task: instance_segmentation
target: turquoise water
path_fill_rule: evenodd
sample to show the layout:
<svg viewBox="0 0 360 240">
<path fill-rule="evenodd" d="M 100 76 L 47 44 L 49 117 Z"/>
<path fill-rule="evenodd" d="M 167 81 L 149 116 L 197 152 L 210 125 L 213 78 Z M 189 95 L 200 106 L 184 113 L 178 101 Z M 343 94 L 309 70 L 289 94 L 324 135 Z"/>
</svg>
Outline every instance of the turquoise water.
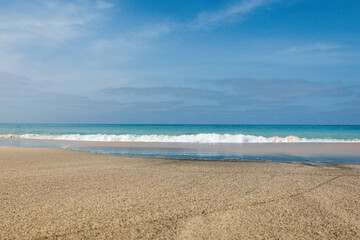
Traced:
<svg viewBox="0 0 360 240">
<path fill-rule="evenodd" d="M 270 144 L 275 141 L 280 144 L 306 143 L 310 144 L 314 143 L 327 144 L 335 142 L 360 142 L 360 125 L 328 125 L 324 126 L 318 125 L 120 125 L 98 124 L 0 124 L 0 146 L 44 147 L 61 148 L 126 156 L 153 157 L 184 159 L 247 161 L 307 162 L 359 164 L 360 160 L 359 155 L 342 155 L 333 156 L 324 154 L 320 156 L 289 155 L 279 154 L 274 155 L 244 154 L 238 151 L 218 151 L 214 148 L 206 149 L 187 147 L 202 144 L 215 146 L 219 144 L 259 144 Z M 154 146 L 150 147 L 98 146 L 80 146 L 72 143 L 78 141 L 121 142 L 144 142 L 169 145 L 160 147 Z M 171 144 L 182 144 L 181 148 L 175 147 Z"/>
<path fill-rule="evenodd" d="M 230 134 L 234 135 L 239 134 L 268 137 L 279 136 L 279 137 L 296 136 L 300 138 L 315 139 L 360 140 L 360 125 L 127 125 L 105 124 L 0 124 L 0 135 L 14 134 L 15 135 L 31 134 L 46 135 L 69 135 L 73 134 L 88 135 L 122 135 L 126 134 L 137 135 L 166 135 L 170 136 L 185 135 L 192 135 L 205 133 L 226 134 Z"/>
</svg>

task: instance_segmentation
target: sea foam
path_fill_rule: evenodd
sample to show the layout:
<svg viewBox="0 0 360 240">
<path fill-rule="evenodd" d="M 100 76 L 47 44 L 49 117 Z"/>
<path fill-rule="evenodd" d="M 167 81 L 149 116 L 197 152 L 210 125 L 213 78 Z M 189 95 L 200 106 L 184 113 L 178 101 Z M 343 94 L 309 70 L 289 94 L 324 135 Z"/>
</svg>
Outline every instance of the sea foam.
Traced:
<svg viewBox="0 0 360 240">
<path fill-rule="evenodd" d="M 249 135 L 239 134 L 228 134 L 206 133 L 199 134 L 177 135 L 143 135 L 125 134 L 121 135 L 99 134 L 94 134 L 84 135 L 78 134 L 56 135 L 47 135 L 31 134 L 15 135 L 11 134 L 5 135 L 0 135 L 1 138 L 17 138 L 28 139 L 51 140 L 60 140 L 83 141 L 113 142 L 143 142 L 166 143 L 296 143 L 305 142 L 312 143 L 310 142 L 318 143 L 325 142 L 323 143 L 340 142 L 360 142 L 360 139 L 332 139 L 310 138 L 302 138 L 295 136 L 280 137 L 276 136 L 269 137 Z"/>
</svg>

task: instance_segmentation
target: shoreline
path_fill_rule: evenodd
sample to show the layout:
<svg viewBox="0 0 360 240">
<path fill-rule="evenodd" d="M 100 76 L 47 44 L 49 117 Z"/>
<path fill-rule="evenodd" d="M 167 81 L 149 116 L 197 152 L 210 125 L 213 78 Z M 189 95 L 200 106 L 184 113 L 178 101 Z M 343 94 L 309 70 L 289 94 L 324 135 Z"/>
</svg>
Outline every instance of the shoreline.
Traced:
<svg viewBox="0 0 360 240">
<path fill-rule="evenodd" d="M 298 163 L 252 162 L 196 161 L 150 158 L 126 157 L 47 148 L 30 148 L 0 147 L 0 199 L 0 216 L 3 220 L 0 224 L 0 239 L 75 238 L 160 239 L 249 238 L 253 239 L 268 238 L 316 239 L 331 238 L 353 239 L 360 238 L 360 165 L 310 165 Z"/>
<path fill-rule="evenodd" d="M 336 163 L 345 164 L 360 164 L 360 143 L 253 143 L 231 144 L 171 143 L 126 142 L 99 142 L 52 140 L 9 139 L 0 139 L 0 146 L 31 147 L 67 149 L 72 150 L 123 156 L 146 157 L 150 158 L 157 157 L 161 158 L 178 159 L 220 160 L 225 161 L 256 161 L 260 160 L 264 161 L 285 162 L 310 162 L 324 164 L 332 164 Z"/>
</svg>

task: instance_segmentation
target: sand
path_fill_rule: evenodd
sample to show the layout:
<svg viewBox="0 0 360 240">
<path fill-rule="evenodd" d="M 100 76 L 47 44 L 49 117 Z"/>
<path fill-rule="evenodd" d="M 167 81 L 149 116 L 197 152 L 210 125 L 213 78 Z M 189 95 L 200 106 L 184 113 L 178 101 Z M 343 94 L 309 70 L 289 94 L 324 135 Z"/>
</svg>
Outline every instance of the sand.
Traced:
<svg viewBox="0 0 360 240">
<path fill-rule="evenodd" d="M 197 239 L 360 239 L 360 166 L 352 165 L 329 165 L 325 166 L 288 163 L 197 161 L 152 159 L 121 157 L 54 149 L 20 148 L 0 147 L 0 239 Z"/>
</svg>

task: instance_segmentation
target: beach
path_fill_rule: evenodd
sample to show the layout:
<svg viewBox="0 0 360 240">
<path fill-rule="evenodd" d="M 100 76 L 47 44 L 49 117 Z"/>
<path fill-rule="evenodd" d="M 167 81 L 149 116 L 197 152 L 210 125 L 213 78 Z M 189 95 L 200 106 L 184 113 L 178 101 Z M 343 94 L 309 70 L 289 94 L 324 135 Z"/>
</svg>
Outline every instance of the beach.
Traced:
<svg viewBox="0 0 360 240">
<path fill-rule="evenodd" d="M 130 157 L 124 157 L 57 149 L 0 147 L 0 239 L 195 239 L 360 239 L 360 165 L 325 165 L 294 163 L 204 161 Z"/>
</svg>

